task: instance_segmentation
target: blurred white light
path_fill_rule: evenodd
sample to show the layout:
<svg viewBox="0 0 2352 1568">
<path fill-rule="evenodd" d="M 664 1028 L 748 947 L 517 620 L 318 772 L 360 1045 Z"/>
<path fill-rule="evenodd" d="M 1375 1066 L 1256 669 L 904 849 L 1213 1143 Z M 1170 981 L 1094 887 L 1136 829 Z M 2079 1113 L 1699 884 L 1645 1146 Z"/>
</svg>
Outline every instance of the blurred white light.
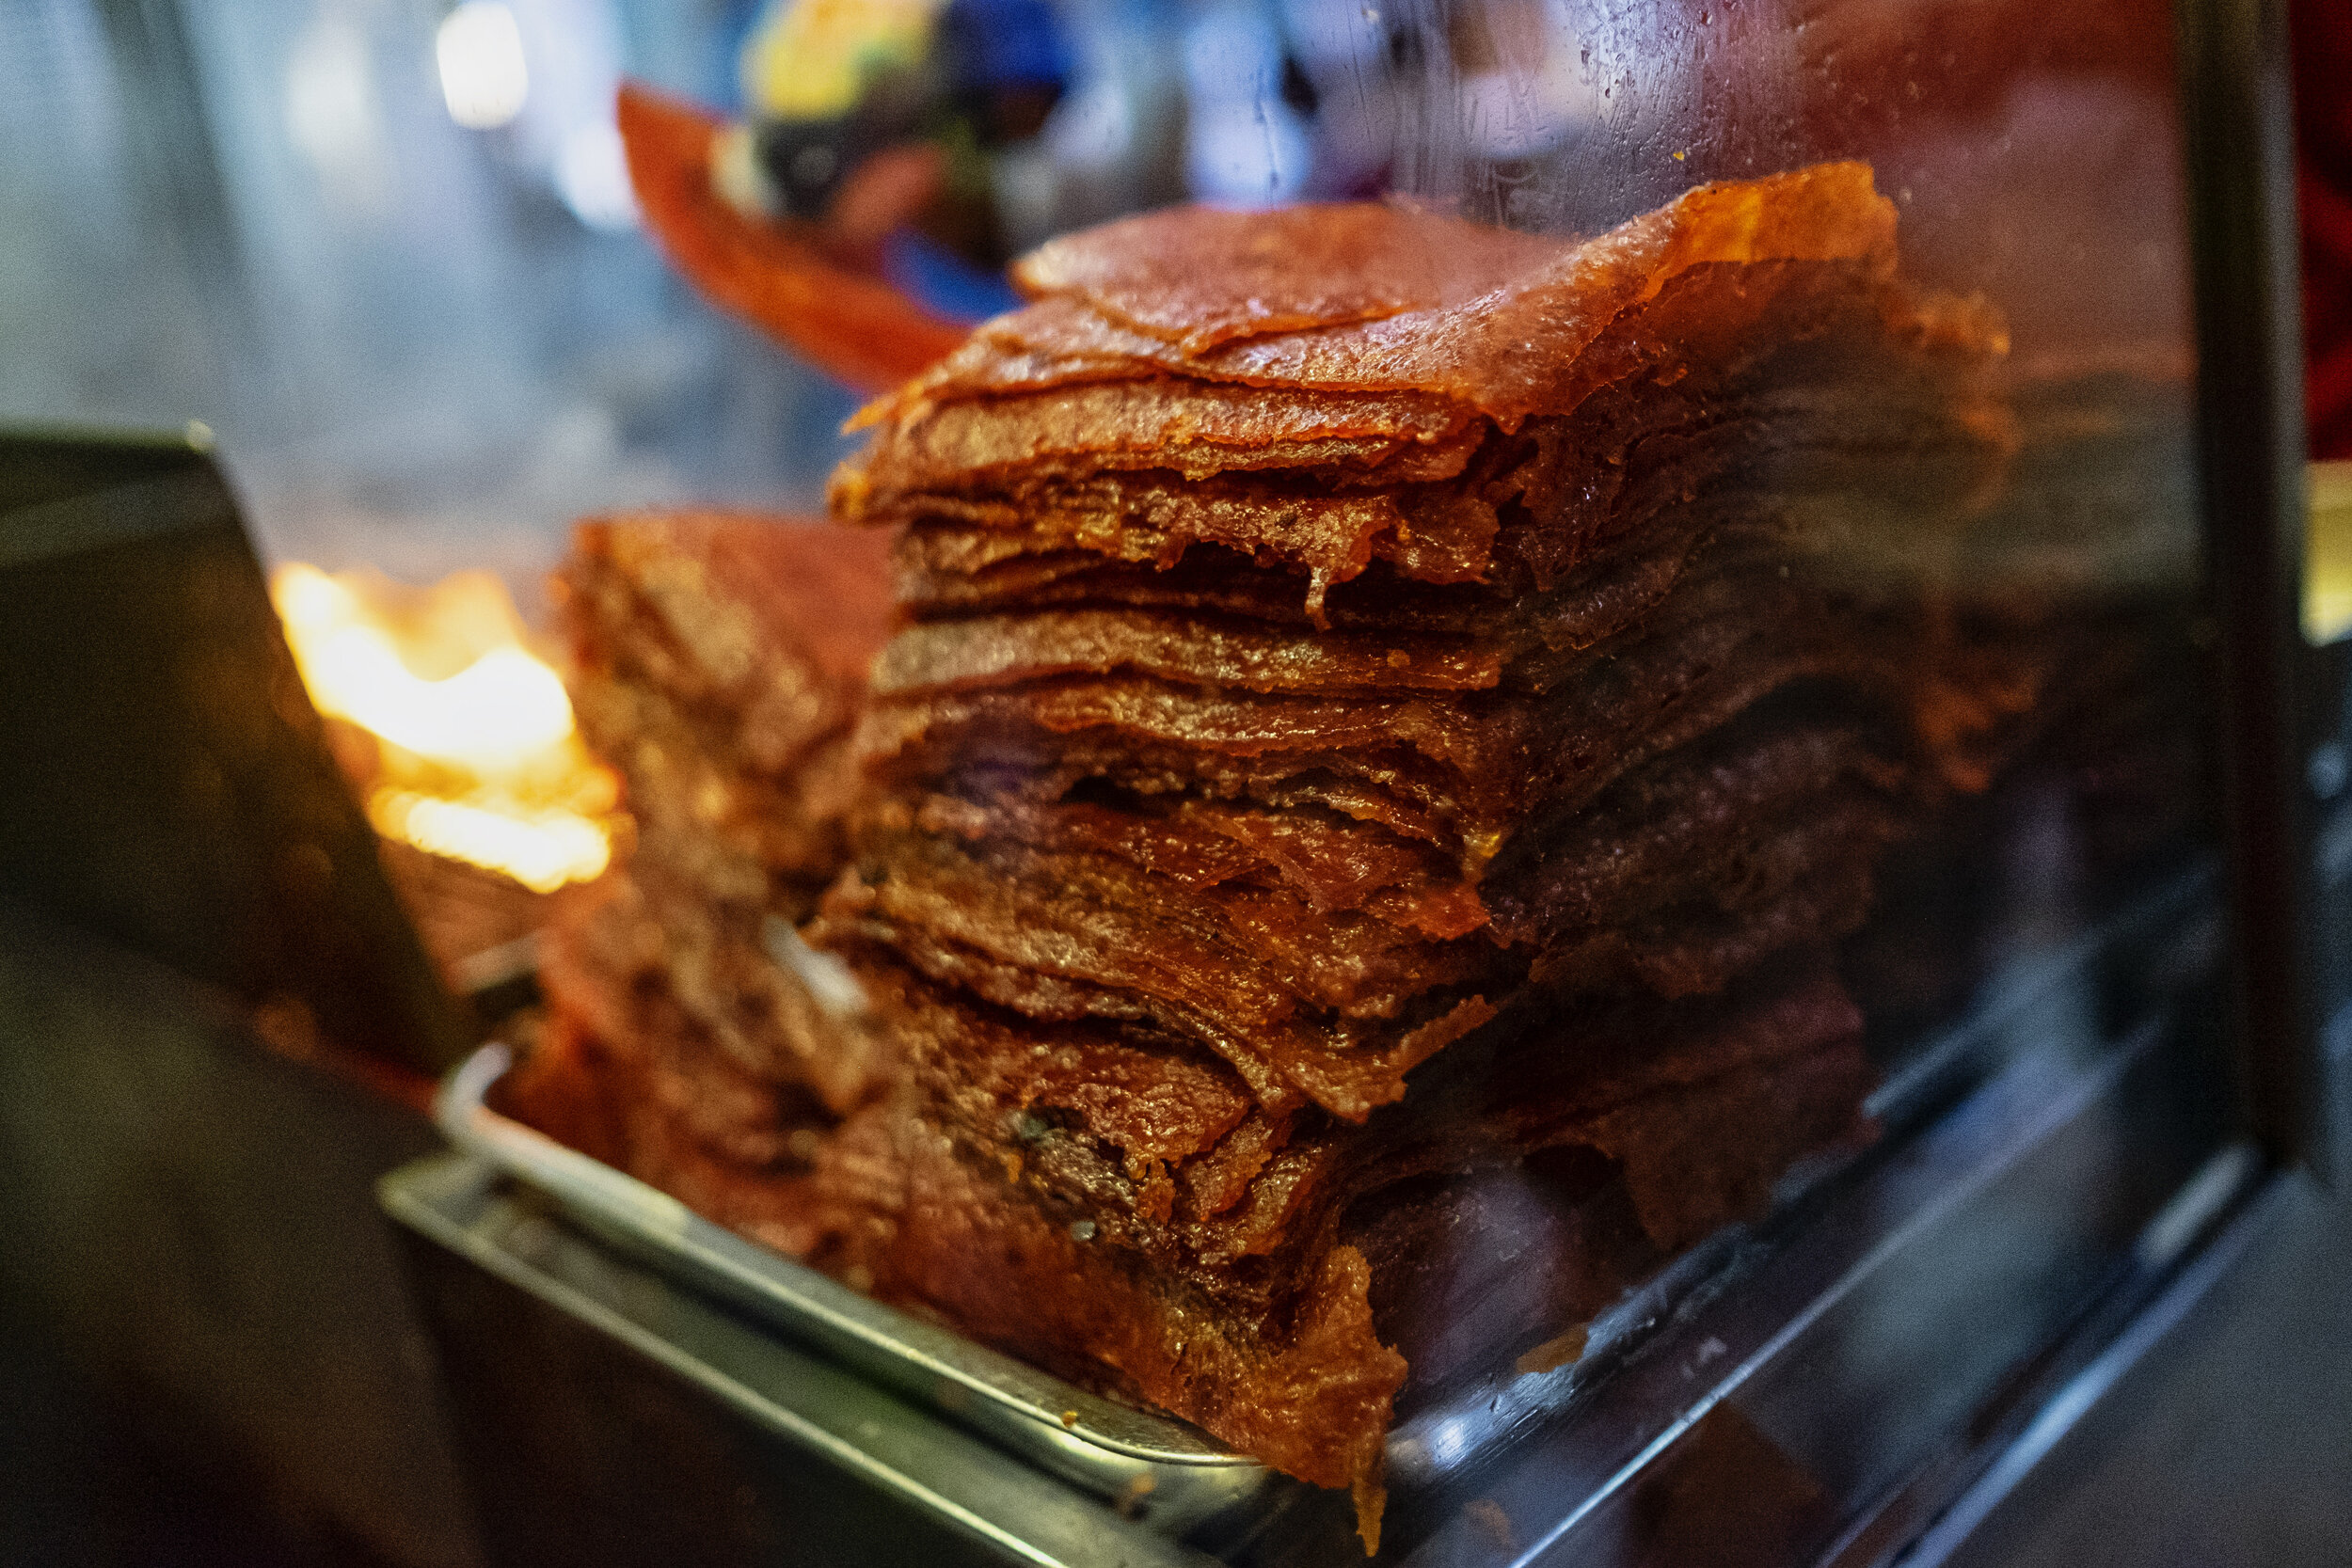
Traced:
<svg viewBox="0 0 2352 1568">
<path fill-rule="evenodd" d="M 623 143 L 616 125 L 609 120 L 579 125 L 566 135 L 559 150 L 554 175 L 558 195 L 574 215 L 589 228 L 616 232 L 635 227 L 640 215 L 627 165 Z"/>
<path fill-rule="evenodd" d="M 288 56 L 284 112 L 287 136 L 339 197 L 362 200 L 378 195 L 384 149 L 371 57 L 366 38 L 356 25 L 340 16 L 323 12 L 295 39 Z"/>
<path fill-rule="evenodd" d="M 511 8 L 496 0 L 466 0 L 445 18 L 436 35 L 436 56 L 444 97 L 451 118 L 463 128 L 481 130 L 497 129 L 513 121 L 521 111 L 528 97 L 529 79 L 520 30 Z"/>
<path fill-rule="evenodd" d="M 1187 180 L 1193 196 L 1210 204 L 1243 209 L 1278 206 L 1298 198 L 1311 167 L 1313 148 L 1296 117 L 1277 100 L 1273 103 L 1192 105 L 1185 152 Z"/>
<path fill-rule="evenodd" d="M 1041 134 L 1055 163 L 1091 171 L 1110 169 L 1130 153 L 1135 142 L 1135 113 L 1129 98 L 1112 82 L 1097 80 L 1064 99 L 1048 118 Z"/>
<path fill-rule="evenodd" d="M 1187 24 L 1182 45 L 1187 93 L 1186 172 L 1193 195 L 1206 201 L 1236 207 L 1273 206 L 1296 198 L 1311 170 L 1313 149 L 1300 118 L 1279 95 L 1282 46 L 1267 17 L 1250 6 L 1231 4 L 1213 7 Z"/>
</svg>

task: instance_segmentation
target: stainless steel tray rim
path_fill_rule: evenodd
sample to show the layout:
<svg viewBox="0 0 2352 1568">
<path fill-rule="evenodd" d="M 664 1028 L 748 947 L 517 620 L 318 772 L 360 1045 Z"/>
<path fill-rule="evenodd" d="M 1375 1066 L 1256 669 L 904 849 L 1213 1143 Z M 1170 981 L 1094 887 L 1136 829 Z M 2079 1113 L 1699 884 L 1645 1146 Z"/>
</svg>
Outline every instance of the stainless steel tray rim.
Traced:
<svg viewBox="0 0 2352 1568">
<path fill-rule="evenodd" d="M 485 1097 L 515 1063 L 509 1048 L 494 1040 L 453 1068 L 435 1097 L 434 1120 L 446 1138 L 589 1221 L 620 1227 L 684 1255 L 697 1269 L 734 1288 L 726 1293 L 759 1310 L 777 1326 L 876 1368 L 910 1392 L 925 1393 L 952 1415 L 961 1396 L 975 1396 L 1030 1425 L 1058 1449 L 1078 1445 L 1130 1463 L 1263 1473 L 1263 1465 L 1182 1421 L 1121 1406 L 855 1291 L 823 1274 L 725 1230 L 670 1196 L 489 1108 Z"/>
</svg>

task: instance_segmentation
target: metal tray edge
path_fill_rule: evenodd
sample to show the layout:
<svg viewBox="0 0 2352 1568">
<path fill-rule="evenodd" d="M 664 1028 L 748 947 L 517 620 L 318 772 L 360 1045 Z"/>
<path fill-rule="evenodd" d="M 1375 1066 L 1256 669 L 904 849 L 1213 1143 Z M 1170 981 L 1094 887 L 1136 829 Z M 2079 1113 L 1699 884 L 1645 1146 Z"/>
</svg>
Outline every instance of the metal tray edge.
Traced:
<svg viewBox="0 0 2352 1568">
<path fill-rule="evenodd" d="M 507 1046 L 491 1041 L 451 1069 L 436 1096 L 433 1119 L 451 1143 L 544 1195 L 595 1230 L 632 1242 L 771 1325 L 828 1352 L 955 1419 L 1034 1452 L 1058 1469 L 1067 1468 L 1073 1445 L 1095 1449 L 1128 1472 L 1135 1463 L 1264 1473 L 1264 1466 L 1184 1422 L 1122 1406 L 884 1304 L 700 1217 L 675 1198 L 489 1108 L 485 1096 L 514 1064 Z"/>
</svg>

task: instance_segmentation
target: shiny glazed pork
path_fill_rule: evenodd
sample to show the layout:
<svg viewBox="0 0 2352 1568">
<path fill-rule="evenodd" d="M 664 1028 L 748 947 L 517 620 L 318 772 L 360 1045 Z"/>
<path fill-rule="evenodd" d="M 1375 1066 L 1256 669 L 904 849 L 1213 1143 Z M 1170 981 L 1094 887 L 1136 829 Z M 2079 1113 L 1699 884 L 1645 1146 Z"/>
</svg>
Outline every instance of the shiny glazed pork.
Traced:
<svg viewBox="0 0 2352 1568">
<path fill-rule="evenodd" d="M 1988 309 L 1908 289 L 1894 274 L 1894 214 L 1860 165 L 1706 188 L 1582 244 L 1502 233 L 1395 207 L 1152 214 L 1053 243 L 1015 269 L 1032 300 L 861 418 L 875 435 L 833 489 L 841 530 L 651 519 L 592 526 L 567 575 L 590 736 L 624 773 L 644 832 L 630 869 L 552 940 L 550 1043 L 516 1090 L 523 1113 L 738 1228 L 1074 1378 L 1177 1413 L 1291 1474 L 1356 1492 L 1369 1546 L 1378 1530 L 1381 1443 L 1397 1403 L 1555 1339 L 1702 1234 L 1756 1210 L 1796 1157 L 1862 1133 L 1859 1023 L 1829 955 L 1869 911 L 1877 856 L 2013 753 L 2052 675 L 2038 628 L 1967 611 L 1945 571 L 2000 485 L 2010 425 L 1989 375 L 2006 345 Z M 797 590 L 886 539 L 897 621 L 885 642 L 872 590 Z M 863 1009 L 826 960 L 855 970 Z"/>
</svg>

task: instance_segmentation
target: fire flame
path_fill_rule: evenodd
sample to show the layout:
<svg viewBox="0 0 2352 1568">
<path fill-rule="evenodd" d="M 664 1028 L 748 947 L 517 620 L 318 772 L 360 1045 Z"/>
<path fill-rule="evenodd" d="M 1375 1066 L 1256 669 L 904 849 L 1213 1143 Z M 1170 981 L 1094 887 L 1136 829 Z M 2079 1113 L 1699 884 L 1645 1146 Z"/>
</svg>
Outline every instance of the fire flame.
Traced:
<svg viewBox="0 0 2352 1568">
<path fill-rule="evenodd" d="M 542 894 L 601 874 L 612 857 L 609 817 L 615 805 L 614 781 L 584 752 L 561 678 L 524 646 L 523 628 L 503 585 L 488 572 L 461 572 L 426 590 L 405 589 L 373 573 L 328 574 L 308 564 L 289 563 L 274 574 L 270 590 L 303 680 L 319 712 L 366 730 L 376 741 L 377 766 L 366 787 L 366 815 L 379 832 L 435 854 L 491 868 Z"/>
</svg>

